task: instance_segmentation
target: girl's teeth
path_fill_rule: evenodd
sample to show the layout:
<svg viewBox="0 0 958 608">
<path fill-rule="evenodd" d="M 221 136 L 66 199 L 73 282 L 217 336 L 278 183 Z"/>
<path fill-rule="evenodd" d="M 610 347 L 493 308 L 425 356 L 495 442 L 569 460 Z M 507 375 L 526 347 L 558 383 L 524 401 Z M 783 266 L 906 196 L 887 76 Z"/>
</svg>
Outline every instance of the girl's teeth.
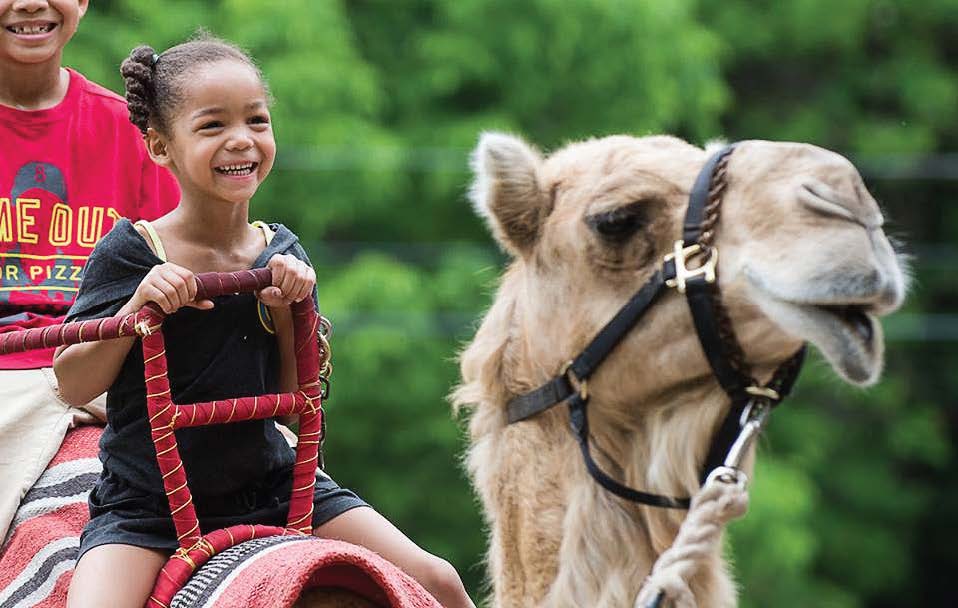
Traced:
<svg viewBox="0 0 958 608">
<path fill-rule="evenodd" d="M 246 175 L 252 172 L 253 168 L 253 164 L 244 164 L 240 165 L 230 165 L 217 168 L 219 172 L 230 175 Z"/>
<path fill-rule="evenodd" d="M 49 32 L 52 26 L 48 25 L 36 25 L 34 26 L 15 26 L 11 29 L 17 34 L 24 35 L 32 35 Z"/>
</svg>

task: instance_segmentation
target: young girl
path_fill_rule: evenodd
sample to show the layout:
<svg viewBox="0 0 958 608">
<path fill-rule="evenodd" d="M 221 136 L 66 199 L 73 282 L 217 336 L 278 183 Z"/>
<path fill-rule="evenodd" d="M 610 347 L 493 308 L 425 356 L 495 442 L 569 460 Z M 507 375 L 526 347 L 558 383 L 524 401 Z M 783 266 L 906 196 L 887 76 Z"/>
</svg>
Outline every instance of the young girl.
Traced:
<svg viewBox="0 0 958 608">
<path fill-rule="evenodd" d="M 143 131 L 150 156 L 176 176 L 183 194 L 178 208 L 152 223 L 120 221 L 93 251 L 70 320 L 128 314 L 153 301 L 171 315 L 164 324 L 173 401 L 187 403 L 296 389 L 290 304 L 312 294 L 316 278 L 295 235 L 281 225 L 249 224 L 248 203 L 272 167 L 275 151 L 266 85 L 252 60 L 235 46 L 206 36 L 174 47 L 157 56 L 150 47 L 137 47 L 123 65 L 131 121 Z M 81 537 L 80 555 L 69 591 L 68 607 L 143 607 L 163 564 L 178 546 L 152 445 L 146 411 L 142 353 L 134 337 L 62 347 L 56 354 L 55 369 L 63 399 L 80 405 L 108 388 L 107 425 L 100 444 L 103 473 L 90 497 L 91 519 Z M 177 430 L 178 441 L 203 529 L 210 530 L 240 523 L 285 524 L 294 454 L 270 420 Z M 368 547 L 410 573 L 445 606 L 473 606 L 455 570 L 447 562 L 422 550 L 356 496 L 325 477 L 317 477 L 313 523 L 316 536 L 340 539 Z M 236 270 L 265 266 L 272 270 L 273 285 L 257 293 L 192 302 L 196 292 L 193 273 Z"/>
</svg>

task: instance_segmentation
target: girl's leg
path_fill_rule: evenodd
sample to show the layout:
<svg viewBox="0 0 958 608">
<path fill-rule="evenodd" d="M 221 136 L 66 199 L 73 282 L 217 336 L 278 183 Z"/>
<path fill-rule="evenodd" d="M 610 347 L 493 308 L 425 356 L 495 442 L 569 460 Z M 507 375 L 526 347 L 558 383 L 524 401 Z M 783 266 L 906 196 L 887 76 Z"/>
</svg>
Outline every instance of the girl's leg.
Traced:
<svg viewBox="0 0 958 608">
<path fill-rule="evenodd" d="M 369 507 L 356 507 L 342 514 L 315 529 L 314 536 L 342 540 L 368 548 L 395 564 L 418 581 L 446 608 L 476 608 L 467 594 L 460 578 L 454 567 L 446 561 L 423 550 L 408 538 L 384 517 Z"/>
<path fill-rule="evenodd" d="M 68 592 L 67 608 L 141 608 L 145 605 L 159 572 L 169 556 L 161 551 L 120 544 L 108 544 L 95 547 L 86 552 L 77 564 Z"/>
</svg>

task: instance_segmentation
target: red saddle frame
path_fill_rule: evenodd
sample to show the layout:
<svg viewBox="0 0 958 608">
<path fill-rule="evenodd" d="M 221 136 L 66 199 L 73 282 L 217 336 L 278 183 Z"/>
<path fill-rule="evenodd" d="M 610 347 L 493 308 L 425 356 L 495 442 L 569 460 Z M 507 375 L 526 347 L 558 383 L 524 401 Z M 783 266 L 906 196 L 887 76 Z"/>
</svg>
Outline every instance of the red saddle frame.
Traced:
<svg viewBox="0 0 958 608">
<path fill-rule="evenodd" d="M 170 508 L 179 547 L 160 572 L 147 604 L 147 608 L 168 608 L 171 599 L 197 568 L 217 553 L 247 540 L 278 535 L 308 535 L 312 533 L 313 496 L 323 424 L 322 400 L 324 396 L 330 351 L 325 337 L 330 325 L 317 313 L 314 299 L 310 297 L 292 305 L 298 388 L 295 392 L 243 397 L 192 404 L 177 404 L 172 401 L 168 379 L 165 344 L 161 328 L 166 315 L 151 303 L 130 315 L 84 321 L 0 334 L 0 354 L 137 335 L 141 338 L 144 360 L 148 414 L 158 462 Z M 299 413 L 299 427 L 290 503 L 286 526 L 239 525 L 202 534 L 173 431 L 183 428 L 283 416 Z M 221 295 L 250 292 L 271 285 L 271 273 L 267 268 L 229 273 L 207 273 L 197 275 L 197 299 L 207 299 Z"/>
</svg>

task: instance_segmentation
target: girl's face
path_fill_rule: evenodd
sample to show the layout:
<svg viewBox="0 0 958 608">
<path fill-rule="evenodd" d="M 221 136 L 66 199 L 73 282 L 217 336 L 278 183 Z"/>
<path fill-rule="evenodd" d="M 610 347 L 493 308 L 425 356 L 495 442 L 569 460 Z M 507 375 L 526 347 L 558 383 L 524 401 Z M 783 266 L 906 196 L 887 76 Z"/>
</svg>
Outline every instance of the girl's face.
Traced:
<svg viewBox="0 0 958 608">
<path fill-rule="evenodd" d="M 179 104 L 169 121 L 169 137 L 158 136 L 164 143 L 167 162 L 163 162 L 163 156 L 154 157 L 159 163 L 169 167 L 178 178 L 184 197 L 247 204 L 271 169 L 276 151 L 268 107 L 268 97 L 262 82 L 253 68 L 237 60 L 224 60 L 199 66 L 185 77 Z"/>
</svg>

